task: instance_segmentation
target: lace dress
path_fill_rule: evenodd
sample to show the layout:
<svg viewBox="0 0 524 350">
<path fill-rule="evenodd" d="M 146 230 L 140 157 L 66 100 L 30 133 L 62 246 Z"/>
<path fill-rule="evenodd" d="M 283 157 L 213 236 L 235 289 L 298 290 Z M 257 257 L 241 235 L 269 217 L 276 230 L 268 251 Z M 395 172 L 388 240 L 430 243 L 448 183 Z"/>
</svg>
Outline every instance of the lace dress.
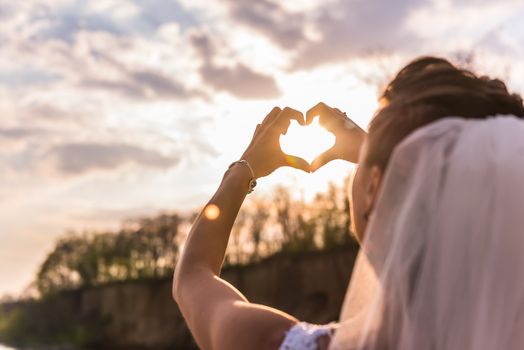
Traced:
<svg viewBox="0 0 524 350">
<path fill-rule="evenodd" d="M 323 336 L 331 337 L 338 324 L 332 323 L 325 325 L 317 325 L 304 322 L 300 322 L 295 325 L 287 332 L 283 342 L 279 348 L 279 350 L 317 350 L 318 346 L 317 339 Z"/>
</svg>

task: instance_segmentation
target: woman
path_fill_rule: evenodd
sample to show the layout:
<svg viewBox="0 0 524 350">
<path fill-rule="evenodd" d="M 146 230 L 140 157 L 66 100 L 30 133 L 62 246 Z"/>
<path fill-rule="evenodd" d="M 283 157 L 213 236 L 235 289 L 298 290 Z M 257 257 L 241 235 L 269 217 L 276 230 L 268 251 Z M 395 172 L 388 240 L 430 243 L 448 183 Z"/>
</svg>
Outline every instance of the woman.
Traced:
<svg viewBox="0 0 524 350">
<path fill-rule="evenodd" d="M 435 155 L 427 150 L 440 150 L 440 154 L 447 154 L 462 134 L 441 126 L 438 135 L 453 135 L 452 139 L 442 141 L 437 137 L 418 137 L 425 142 L 408 144 L 425 151 L 417 154 L 409 147 L 401 147 L 404 151 L 390 162 L 394 149 L 416 130 L 426 132 L 425 126 L 448 117 L 479 120 L 498 115 L 524 116 L 524 108 L 519 96 L 509 94 L 502 82 L 481 77 L 455 67 L 445 60 L 429 57 L 416 60 L 402 69 L 385 90 L 380 101 L 381 105 L 370 125 L 367 135 L 338 110 L 321 103 L 309 111 L 304 119 L 301 113 L 290 108 L 274 108 L 257 127 L 252 141 L 241 158 L 242 162 L 234 162 L 226 172 L 219 188 L 193 226 L 176 269 L 173 287 L 173 294 L 199 346 L 205 349 L 288 349 L 401 348 L 416 338 L 413 333 L 415 328 L 407 321 L 399 325 L 394 320 L 417 316 L 418 325 L 431 324 L 432 317 L 424 307 L 412 308 L 421 311 L 415 315 L 409 312 L 413 310 L 398 301 L 415 300 L 423 305 L 416 292 L 434 284 L 417 282 L 427 279 L 435 271 L 429 270 L 418 276 L 417 270 L 426 257 L 439 259 L 431 253 L 432 246 L 425 245 L 431 236 L 421 236 L 420 240 L 399 233 L 408 227 L 429 228 L 430 215 L 415 215 L 424 201 L 426 171 L 444 168 L 449 159 L 443 156 L 429 168 L 425 154 Z M 256 184 L 255 179 L 268 175 L 281 166 L 290 166 L 306 171 L 314 171 L 334 158 L 360 163 L 351 182 L 353 231 L 364 245 L 353 274 L 348 296 L 343 308 L 341 325 L 314 326 L 305 324 L 278 310 L 250 303 L 232 286 L 218 277 L 233 222 L 246 195 Z M 316 159 L 311 166 L 302 159 L 283 154 L 278 143 L 279 135 L 286 131 L 291 119 L 305 125 L 319 114 L 321 123 L 337 137 L 335 146 Z M 428 326 L 422 334 L 427 336 L 429 349 L 436 344 L 431 336 L 437 334 L 447 340 L 456 329 L 439 329 L 437 333 Z M 413 242 L 420 242 L 412 257 L 397 236 Z M 409 174 L 417 174 L 415 187 L 402 179 L 412 179 Z M 402 266 L 402 254 L 408 254 L 409 267 Z M 484 135 L 480 134 L 467 140 L 467 146 Z M 409 344 L 413 349 L 425 347 L 419 342 Z M 396 216 L 387 213 L 402 214 L 403 221 L 398 222 Z M 436 186 L 442 183 L 444 176 L 433 181 Z M 392 267 L 408 271 L 404 276 Z M 446 210 L 439 207 L 437 213 L 445 215 Z M 205 215 L 210 207 L 216 215 Z M 443 348 L 454 348 L 451 341 Z M 441 296 L 448 295 L 444 289 Z M 410 189 L 416 189 L 414 196 Z"/>
</svg>

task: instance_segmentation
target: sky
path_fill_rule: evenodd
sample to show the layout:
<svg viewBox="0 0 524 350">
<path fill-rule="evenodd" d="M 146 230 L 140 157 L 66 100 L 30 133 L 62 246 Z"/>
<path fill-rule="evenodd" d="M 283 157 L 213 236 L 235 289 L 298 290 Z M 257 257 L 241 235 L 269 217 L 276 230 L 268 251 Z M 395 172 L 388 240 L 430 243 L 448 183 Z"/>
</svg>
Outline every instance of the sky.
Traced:
<svg viewBox="0 0 524 350">
<path fill-rule="evenodd" d="M 178 210 L 187 211 L 202 207 L 215 190 L 228 164 L 240 157 L 257 125 L 274 106 L 289 106 L 304 112 L 321 100 L 346 112 L 365 129 L 376 107 L 376 95 L 391 76 L 406 63 L 420 55 L 438 55 L 472 65 L 479 73 L 503 78 L 513 92 L 524 93 L 524 3 L 520 0 L 399 0 L 296 0 L 292 1 L 262 0 L 253 1 L 231 0 L 34 0 L 22 1 L 0 0 L 0 294 L 18 295 L 30 284 L 39 265 L 51 250 L 56 239 L 68 231 L 117 229 L 124 219 Z M 262 196 L 278 184 L 286 185 L 305 198 L 327 187 L 328 181 L 340 181 L 351 171 L 351 165 L 337 160 L 311 175 L 284 168 L 259 181 L 256 191 Z"/>
</svg>

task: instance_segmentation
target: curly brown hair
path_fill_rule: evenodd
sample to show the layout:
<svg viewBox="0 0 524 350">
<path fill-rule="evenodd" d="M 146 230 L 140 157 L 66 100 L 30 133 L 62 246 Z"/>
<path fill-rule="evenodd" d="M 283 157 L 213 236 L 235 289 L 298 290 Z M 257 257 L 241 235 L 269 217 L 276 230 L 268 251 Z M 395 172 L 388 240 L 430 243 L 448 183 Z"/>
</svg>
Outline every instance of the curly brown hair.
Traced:
<svg viewBox="0 0 524 350">
<path fill-rule="evenodd" d="M 516 94 L 510 94 L 502 81 L 483 76 L 479 77 L 470 71 L 460 68 L 441 58 L 431 57 L 422 57 L 406 65 L 387 86 L 380 99 L 381 106 L 370 123 L 368 137 L 368 152 L 367 157 L 364 161 L 366 165 L 377 165 L 385 170 L 394 147 L 413 131 L 419 128 L 446 117 L 460 117 L 468 119 L 483 119 L 497 115 L 513 115 L 524 119 L 524 108 L 522 98 Z"/>
</svg>

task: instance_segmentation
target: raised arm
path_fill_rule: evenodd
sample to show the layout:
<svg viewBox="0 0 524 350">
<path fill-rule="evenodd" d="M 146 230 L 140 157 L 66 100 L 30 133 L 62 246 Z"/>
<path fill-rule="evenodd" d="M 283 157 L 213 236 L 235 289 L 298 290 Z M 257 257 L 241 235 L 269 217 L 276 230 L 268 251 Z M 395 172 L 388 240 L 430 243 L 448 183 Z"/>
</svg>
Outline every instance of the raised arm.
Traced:
<svg viewBox="0 0 524 350">
<path fill-rule="evenodd" d="M 173 295 L 198 345 L 204 349 L 277 349 L 284 337 L 285 332 L 297 322 L 295 318 L 275 309 L 250 303 L 240 292 L 227 282 L 219 278 L 220 271 L 231 229 L 241 206 L 249 189 L 249 183 L 253 176 L 252 169 L 255 178 L 266 176 L 281 166 L 291 166 L 309 172 L 309 164 L 301 158 L 286 155 L 280 150 L 279 135 L 286 132 L 291 119 L 296 119 L 301 125 L 305 123 L 303 115 L 299 112 L 287 107 L 283 110 L 275 107 L 257 127 L 253 139 L 241 158 L 249 163 L 251 169 L 244 163 L 237 163 L 227 170 L 217 191 L 195 221 L 187 239 L 182 255 L 176 267 L 173 285 Z"/>
</svg>

